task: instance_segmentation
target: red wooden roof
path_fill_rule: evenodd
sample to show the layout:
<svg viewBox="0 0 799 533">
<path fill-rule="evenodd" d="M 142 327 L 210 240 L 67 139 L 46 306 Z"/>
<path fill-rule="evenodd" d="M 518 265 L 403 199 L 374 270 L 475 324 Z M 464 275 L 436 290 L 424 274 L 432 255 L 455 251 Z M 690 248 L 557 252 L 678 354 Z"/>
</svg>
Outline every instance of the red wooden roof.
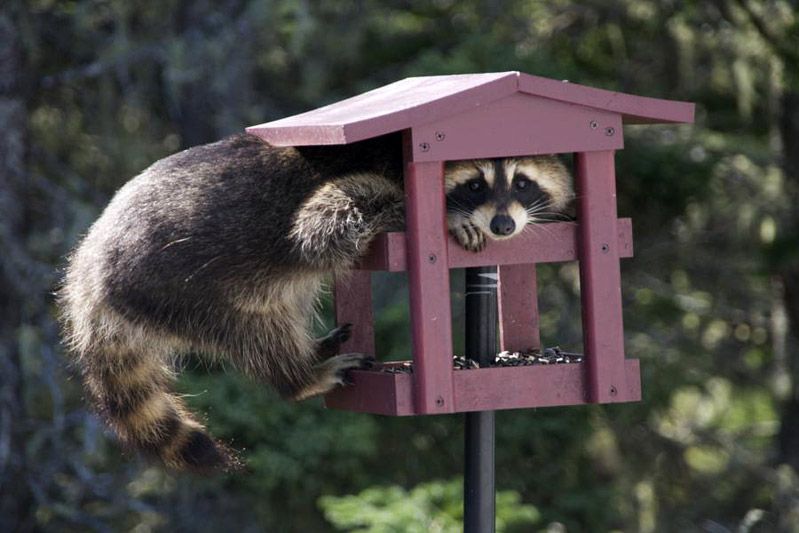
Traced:
<svg viewBox="0 0 799 533">
<path fill-rule="evenodd" d="M 413 127 L 478 108 L 490 102 L 507 97 L 517 92 L 620 114 L 625 123 L 693 123 L 694 104 L 690 103 L 637 96 L 514 72 L 411 77 L 323 107 L 293 116 L 247 128 L 248 132 L 259 136 L 274 145 L 289 146 L 331 144 L 345 144 Z"/>
</svg>

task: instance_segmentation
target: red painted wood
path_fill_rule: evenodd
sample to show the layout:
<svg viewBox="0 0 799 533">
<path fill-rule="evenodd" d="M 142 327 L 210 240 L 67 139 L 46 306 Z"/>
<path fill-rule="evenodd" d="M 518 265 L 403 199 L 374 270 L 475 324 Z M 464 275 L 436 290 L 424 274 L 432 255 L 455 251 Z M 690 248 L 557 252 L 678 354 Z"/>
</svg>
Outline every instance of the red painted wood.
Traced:
<svg viewBox="0 0 799 533">
<path fill-rule="evenodd" d="M 510 351 L 526 351 L 540 347 L 539 318 L 535 264 L 499 265 L 498 302 L 500 342 L 500 349 Z"/>
<path fill-rule="evenodd" d="M 348 323 L 353 324 L 351 338 L 341 346 L 341 353 L 362 353 L 375 355 L 375 346 L 372 303 L 371 276 L 368 271 L 353 271 L 336 278 L 334 285 L 334 305 L 336 325 L 342 325 Z"/>
<path fill-rule="evenodd" d="M 447 260 L 447 231 L 445 219 L 445 203 L 442 162 L 429 162 L 425 163 L 407 162 L 405 176 L 406 202 L 406 243 L 413 353 L 415 367 L 414 380 L 414 398 L 416 411 L 422 414 L 446 413 L 453 411 L 452 380 L 452 346 L 449 271 Z"/>
<path fill-rule="evenodd" d="M 413 135 L 414 159 L 418 161 L 439 160 L 457 160 L 586 151 L 619 149 L 623 148 L 622 120 L 619 114 L 551 100 L 521 93 L 516 93 L 474 109 L 470 112 L 454 115 L 414 128 Z"/>
<path fill-rule="evenodd" d="M 248 132 L 259 136 L 273 144 L 281 146 L 321 144 L 343 144 L 402 130 L 454 113 L 466 112 L 473 108 L 515 92 L 518 84 L 517 74 L 513 72 L 419 77 L 407 78 L 356 96 L 301 114 L 248 128 Z"/>
<path fill-rule="evenodd" d="M 616 222 L 616 194 L 614 160 L 614 151 L 579 153 L 575 155 L 575 179 L 578 193 L 579 247 L 582 313 L 584 344 L 588 374 L 588 391 L 593 402 L 605 403 L 613 400 L 622 391 L 627 390 L 624 362 L 622 308 L 618 237 L 618 228 Z"/>
<path fill-rule="evenodd" d="M 585 86 L 573 83 L 520 73 L 519 78 L 519 90 L 525 93 L 621 114 L 625 123 L 637 124 L 642 123 L 692 123 L 694 119 L 694 103 L 639 96 Z"/>
<path fill-rule="evenodd" d="M 599 89 L 513 72 L 455 75 L 408 78 L 330 105 L 293 116 L 247 128 L 247 132 L 260 136 L 270 143 L 281 146 L 331 144 L 345 144 L 388 133 L 417 127 L 451 116 L 470 113 L 493 101 L 520 92 L 552 104 L 563 102 L 620 115 L 625 122 L 693 122 L 694 105 L 689 103 L 647 98 Z M 557 123 L 547 123 L 548 129 Z M 463 134 L 478 133 L 478 129 Z M 534 132 L 536 123 L 529 129 Z"/>
<path fill-rule="evenodd" d="M 613 151 L 623 146 L 622 123 L 693 122 L 693 104 L 633 96 L 514 72 L 501 73 L 409 78 L 307 113 L 252 127 L 247 130 L 276 145 L 344 144 L 396 131 L 405 131 L 407 232 L 379 235 L 357 273 L 335 283 L 337 321 L 355 323 L 354 337 L 344 349 L 374 353 L 374 339 L 368 270 L 408 271 L 415 370 L 413 375 L 355 371 L 356 387 L 335 392 L 328 400 L 335 406 L 388 414 L 422 414 L 596 402 L 627 401 L 640 398 L 638 362 L 624 359 L 619 258 L 633 255 L 630 220 L 616 220 Z M 586 362 L 581 365 L 503 368 L 452 372 L 448 269 L 500 264 L 502 343 L 506 349 L 525 349 L 538 342 L 534 263 L 576 260 L 580 260 Z M 570 152 L 576 152 L 576 179 L 580 196 L 580 224 L 544 224 L 511 241 L 492 242 L 479 255 L 465 251 L 446 234 L 442 160 Z"/>
<path fill-rule="evenodd" d="M 585 404 L 590 402 L 585 392 L 586 363 L 578 364 L 549 365 L 463 370 L 455 371 L 453 375 L 455 412 L 531 408 Z M 398 416 L 419 415 L 411 400 L 413 388 L 411 374 L 394 374 L 372 371 L 352 371 L 352 375 L 355 386 L 339 388 L 327 396 L 328 407 L 353 411 Z M 638 359 L 628 359 L 624 361 L 627 388 L 619 392 L 609 403 L 640 401 L 641 397 L 640 368 Z"/>
<path fill-rule="evenodd" d="M 406 245 L 405 232 L 391 232 L 377 235 L 370 245 L 370 249 L 360 263 L 357 268 L 364 270 L 398 272 L 407 270 Z"/>
<path fill-rule="evenodd" d="M 538 226 L 532 226 L 519 236 L 505 241 L 488 241 L 484 251 L 477 253 L 466 251 L 452 237 L 448 237 L 448 268 L 461 268 L 476 266 L 534 263 L 561 262 L 577 260 L 577 224 L 570 222 L 559 222 Z M 378 235 L 372 245 L 367 255 L 357 268 L 366 270 L 399 272 L 407 270 L 406 246 L 404 233 L 396 232 Z M 621 257 L 633 257 L 632 224 L 630 218 L 617 219 L 618 246 Z"/>
<path fill-rule="evenodd" d="M 418 414 L 414 409 L 413 396 L 413 374 L 400 374 L 372 371 L 351 371 L 350 375 L 353 385 L 338 388 L 325 396 L 325 407 L 352 411 L 395 416 L 404 416 Z"/>
<path fill-rule="evenodd" d="M 457 412 L 487 410 L 496 410 L 529 407 L 545 407 L 565 405 L 576 405 L 588 403 L 589 399 L 585 393 L 583 363 L 527 367 L 493 368 L 455 372 L 455 398 Z M 640 386 L 637 390 L 634 386 L 620 391 L 609 403 L 640 401 Z M 626 374 L 639 374 L 638 360 L 629 360 L 623 369 Z"/>
</svg>

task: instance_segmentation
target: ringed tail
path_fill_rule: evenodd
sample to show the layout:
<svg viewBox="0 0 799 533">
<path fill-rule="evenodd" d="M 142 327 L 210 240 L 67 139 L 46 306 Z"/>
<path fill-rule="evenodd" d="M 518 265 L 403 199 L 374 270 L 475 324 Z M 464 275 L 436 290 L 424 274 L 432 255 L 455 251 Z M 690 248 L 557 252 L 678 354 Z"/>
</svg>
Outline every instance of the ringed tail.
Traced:
<svg viewBox="0 0 799 533">
<path fill-rule="evenodd" d="M 187 409 L 183 400 L 172 391 L 174 376 L 171 368 L 157 357 L 131 353 L 127 350 L 114 353 L 96 353 L 88 357 L 86 353 L 79 358 L 85 383 L 98 409 L 126 447 L 156 457 L 168 467 L 178 470 L 187 470 L 202 473 L 237 470 L 242 466 L 234 452 L 226 446 L 210 437 L 203 425 L 198 422 Z"/>
</svg>

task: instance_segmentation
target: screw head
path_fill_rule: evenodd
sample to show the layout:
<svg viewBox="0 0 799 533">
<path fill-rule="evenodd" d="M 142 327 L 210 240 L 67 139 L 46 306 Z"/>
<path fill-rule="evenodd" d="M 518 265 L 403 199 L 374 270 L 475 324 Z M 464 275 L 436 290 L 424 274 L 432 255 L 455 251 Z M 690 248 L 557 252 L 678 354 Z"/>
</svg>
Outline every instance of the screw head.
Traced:
<svg viewBox="0 0 799 533">
<path fill-rule="evenodd" d="M 618 393 L 618 391 L 616 387 L 615 386 L 611 386 L 609 390 L 610 395 L 615 397 Z"/>
<path fill-rule="evenodd" d="M 423 142 L 419 144 L 419 147 L 422 152 L 428 152 L 430 149 L 430 144 L 426 142 Z"/>
<path fill-rule="evenodd" d="M 444 397 L 438 396 L 436 399 L 436 404 L 439 408 L 440 407 L 444 406 L 445 402 L 443 398 Z"/>
<path fill-rule="evenodd" d="M 445 133 L 440 131 L 437 131 L 435 134 L 435 139 L 438 141 L 443 141 L 445 138 Z"/>
<path fill-rule="evenodd" d="M 605 127 L 605 132 L 606 136 L 613 136 L 615 133 L 615 128 L 613 127 L 607 127 L 606 129 Z"/>
<path fill-rule="evenodd" d="M 595 120 L 591 120 L 589 123 L 589 125 L 591 129 L 597 129 L 598 126 L 598 122 Z"/>
<path fill-rule="evenodd" d="M 437 261 L 437 257 L 436 254 L 432 254 L 432 252 L 428 257 L 428 262 L 432 264 L 436 262 Z"/>
<path fill-rule="evenodd" d="M 602 253 L 608 253 L 609 251 L 609 246 L 606 242 L 601 245 L 601 249 Z"/>
</svg>

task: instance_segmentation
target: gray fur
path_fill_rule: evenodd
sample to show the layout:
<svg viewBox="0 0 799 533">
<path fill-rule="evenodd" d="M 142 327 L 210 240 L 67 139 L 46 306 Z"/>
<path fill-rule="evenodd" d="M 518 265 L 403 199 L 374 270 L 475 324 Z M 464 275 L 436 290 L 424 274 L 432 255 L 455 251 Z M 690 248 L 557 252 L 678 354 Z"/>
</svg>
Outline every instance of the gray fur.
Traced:
<svg viewBox="0 0 799 533">
<path fill-rule="evenodd" d="M 346 336 L 332 336 L 322 343 L 313 340 L 308 333 L 321 283 L 330 272 L 351 268 L 376 233 L 402 224 L 401 144 L 395 135 L 345 146 L 302 148 L 276 148 L 250 135 L 237 135 L 219 142 L 193 148 L 158 161 L 121 188 L 71 256 L 60 298 L 66 336 L 94 399 L 125 441 L 138 448 L 166 446 L 173 438 L 153 429 L 149 421 L 181 418 L 195 429 L 198 425 L 175 396 L 140 395 L 141 381 L 150 379 L 168 393 L 172 355 L 190 350 L 221 357 L 254 378 L 270 383 L 285 397 L 298 398 L 325 392 L 342 381 L 344 370 L 364 364 L 364 357 L 340 356 L 325 360 Z M 134 419 L 136 409 L 150 409 Z"/>
</svg>

